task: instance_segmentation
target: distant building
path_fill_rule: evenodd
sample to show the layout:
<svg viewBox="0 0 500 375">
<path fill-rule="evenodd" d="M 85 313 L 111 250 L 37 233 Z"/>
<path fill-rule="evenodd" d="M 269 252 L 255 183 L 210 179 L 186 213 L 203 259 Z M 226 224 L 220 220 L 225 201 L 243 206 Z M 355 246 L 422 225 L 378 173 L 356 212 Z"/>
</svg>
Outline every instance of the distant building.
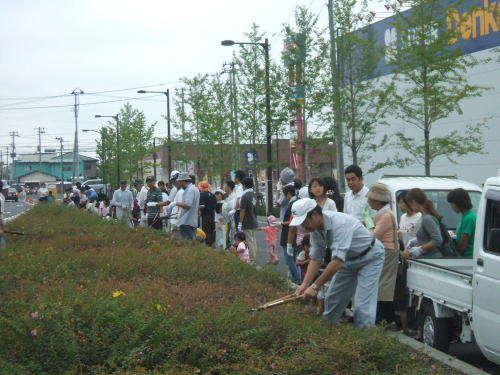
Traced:
<svg viewBox="0 0 500 375">
<path fill-rule="evenodd" d="M 41 164 L 39 154 L 19 154 L 17 160 L 12 161 L 12 167 L 13 179 L 19 181 L 28 179 L 32 181 L 49 182 L 61 179 L 61 156 L 56 153 L 41 153 Z M 97 159 L 82 155 L 79 155 L 79 179 L 84 180 L 96 178 L 97 172 Z M 73 174 L 73 152 L 63 153 L 62 173 L 65 181 L 71 181 Z"/>
</svg>

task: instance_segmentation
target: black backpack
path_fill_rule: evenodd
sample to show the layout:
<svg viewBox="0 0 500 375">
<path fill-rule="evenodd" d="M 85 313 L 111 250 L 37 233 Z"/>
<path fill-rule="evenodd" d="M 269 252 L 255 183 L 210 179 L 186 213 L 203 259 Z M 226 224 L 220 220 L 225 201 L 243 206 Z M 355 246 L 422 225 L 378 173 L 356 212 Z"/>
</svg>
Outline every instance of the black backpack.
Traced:
<svg viewBox="0 0 500 375">
<path fill-rule="evenodd" d="M 459 257 L 461 256 L 457 248 L 455 243 L 451 237 L 446 227 L 442 222 L 440 218 L 438 221 L 443 242 L 439 249 L 444 257 Z"/>
</svg>

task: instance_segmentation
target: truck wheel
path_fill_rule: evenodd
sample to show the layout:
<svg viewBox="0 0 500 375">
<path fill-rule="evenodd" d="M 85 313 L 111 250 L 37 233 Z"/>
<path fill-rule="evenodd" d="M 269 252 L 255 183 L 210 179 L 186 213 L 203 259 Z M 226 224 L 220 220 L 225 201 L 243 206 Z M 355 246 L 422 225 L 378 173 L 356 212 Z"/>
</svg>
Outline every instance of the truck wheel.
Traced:
<svg viewBox="0 0 500 375">
<path fill-rule="evenodd" d="M 433 306 L 431 303 L 426 303 L 423 309 L 420 321 L 420 330 L 422 339 L 425 344 L 435 348 L 436 349 L 446 353 L 448 352 L 451 339 L 452 329 L 452 321 L 448 318 L 436 318 Z"/>
</svg>

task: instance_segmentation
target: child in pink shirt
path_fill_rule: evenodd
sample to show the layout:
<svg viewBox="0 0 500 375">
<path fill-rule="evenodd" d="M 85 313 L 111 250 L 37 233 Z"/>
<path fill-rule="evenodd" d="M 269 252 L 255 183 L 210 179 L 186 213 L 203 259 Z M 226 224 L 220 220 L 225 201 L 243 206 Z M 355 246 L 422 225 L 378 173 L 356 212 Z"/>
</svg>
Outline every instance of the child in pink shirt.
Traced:
<svg viewBox="0 0 500 375">
<path fill-rule="evenodd" d="M 250 261 L 249 251 L 248 247 L 246 243 L 246 237 L 244 233 L 242 232 L 238 232 L 234 235 L 234 239 L 236 244 L 236 248 L 232 247 L 236 252 L 239 258 L 243 261 L 249 263 Z"/>
<path fill-rule="evenodd" d="M 276 253 L 277 232 L 279 231 L 279 228 L 273 225 L 277 222 L 276 216 L 271 215 L 267 218 L 268 226 L 257 228 L 257 229 L 266 232 L 266 238 L 267 252 L 269 256 L 270 260 L 269 262 L 275 264 L 279 263 L 279 259 Z"/>
</svg>

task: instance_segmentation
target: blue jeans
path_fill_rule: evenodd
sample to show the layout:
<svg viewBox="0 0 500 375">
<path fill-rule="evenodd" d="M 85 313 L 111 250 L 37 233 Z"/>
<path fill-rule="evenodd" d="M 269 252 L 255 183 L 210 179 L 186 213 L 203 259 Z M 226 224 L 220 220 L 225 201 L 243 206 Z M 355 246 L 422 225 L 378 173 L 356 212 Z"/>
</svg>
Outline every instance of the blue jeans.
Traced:
<svg viewBox="0 0 500 375">
<path fill-rule="evenodd" d="M 284 257 L 289 270 L 289 272 L 291 276 L 291 281 L 299 285 L 301 284 L 301 274 L 300 267 L 296 265 L 296 258 L 298 254 L 298 250 L 297 247 L 294 247 L 294 251 L 293 256 L 288 255 L 286 249 L 286 245 L 284 248 L 283 246 L 284 252 Z"/>
<path fill-rule="evenodd" d="M 195 240 L 196 238 L 196 228 L 188 225 L 181 225 L 179 228 L 181 237 L 184 239 Z"/>
</svg>

